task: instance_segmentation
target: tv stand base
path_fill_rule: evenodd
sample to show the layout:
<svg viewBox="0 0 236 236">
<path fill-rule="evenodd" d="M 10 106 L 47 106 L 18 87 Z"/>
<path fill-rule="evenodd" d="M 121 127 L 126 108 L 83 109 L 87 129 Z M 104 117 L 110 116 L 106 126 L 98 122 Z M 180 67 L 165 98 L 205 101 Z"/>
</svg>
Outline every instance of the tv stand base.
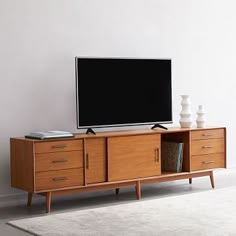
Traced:
<svg viewBox="0 0 236 236">
<path fill-rule="evenodd" d="M 151 129 L 160 128 L 167 130 L 168 130 L 168 128 L 159 124 L 154 124 L 151 128 Z"/>
<path fill-rule="evenodd" d="M 91 128 L 88 128 L 86 132 L 86 134 L 90 134 L 89 133 L 96 135 L 95 131 Z"/>
</svg>

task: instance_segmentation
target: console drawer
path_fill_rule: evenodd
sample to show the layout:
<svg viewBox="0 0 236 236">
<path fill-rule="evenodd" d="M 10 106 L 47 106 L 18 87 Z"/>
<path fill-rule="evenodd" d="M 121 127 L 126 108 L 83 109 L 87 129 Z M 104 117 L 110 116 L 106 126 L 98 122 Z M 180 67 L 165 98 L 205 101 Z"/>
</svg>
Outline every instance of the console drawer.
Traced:
<svg viewBox="0 0 236 236">
<path fill-rule="evenodd" d="M 40 153 L 55 152 L 66 151 L 83 150 L 83 144 L 82 139 L 80 140 L 68 140 L 52 141 L 48 142 L 50 141 L 45 142 L 35 143 L 35 153 Z"/>
<path fill-rule="evenodd" d="M 216 139 L 200 140 L 192 141 L 192 145 L 191 152 L 192 155 L 200 155 L 204 154 L 219 153 L 224 153 L 225 151 L 225 143 L 223 138 L 221 139 Z"/>
<path fill-rule="evenodd" d="M 35 157 L 35 170 L 36 172 L 43 171 L 47 171 L 64 169 L 75 168 L 79 168 L 83 167 L 83 152 L 81 151 L 72 151 L 70 152 L 60 152 L 46 153 L 36 154 Z"/>
<path fill-rule="evenodd" d="M 191 134 L 191 140 L 210 139 L 219 138 L 223 138 L 224 136 L 224 129 L 208 129 L 210 130 L 206 130 L 192 131 Z"/>
<path fill-rule="evenodd" d="M 225 168 L 225 158 L 224 153 L 220 153 L 218 154 L 200 155 L 192 156 L 191 159 L 191 171 L 208 169 L 217 168 Z"/>
<path fill-rule="evenodd" d="M 83 172 L 83 168 L 75 168 L 77 169 L 62 170 L 56 171 L 40 172 L 36 173 L 35 181 L 36 191 L 54 189 L 66 187 L 79 186 L 84 184 Z"/>
</svg>

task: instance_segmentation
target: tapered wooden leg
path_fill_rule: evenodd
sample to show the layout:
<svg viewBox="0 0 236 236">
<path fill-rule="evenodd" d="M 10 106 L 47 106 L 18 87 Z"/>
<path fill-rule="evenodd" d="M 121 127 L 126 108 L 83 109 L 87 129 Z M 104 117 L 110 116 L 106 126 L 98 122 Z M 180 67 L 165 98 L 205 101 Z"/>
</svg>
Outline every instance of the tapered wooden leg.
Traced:
<svg viewBox="0 0 236 236">
<path fill-rule="evenodd" d="M 189 178 L 189 184 L 192 184 L 192 178 Z"/>
<path fill-rule="evenodd" d="M 116 195 L 118 195 L 120 190 L 120 188 L 116 188 L 115 192 L 116 190 Z"/>
<path fill-rule="evenodd" d="M 141 186 L 140 181 L 137 181 L 136 184 L 136 189 L 135 187 L 136 191 L 136 196 L 138 200 L 141 198 Z"/>
<path fill-rule="evenodd" d="M 32 194 L 32 192 L 28 192 L 27 206 L 30 207 L 32 203 L 33 192 Z"/>
<path fill-rule="evenodd" d="M 46 213 L 49 213 L 50 212 L 51 204 L 51 192 L 47 192 L 46 195 Z"/>
<path fill-rule="evenodd" d="M 209 177 L 210 175 L 210 179 L 212 188 L 215 188 L 214 181 L 213 171 L 211 171 Z"/>
</svg>

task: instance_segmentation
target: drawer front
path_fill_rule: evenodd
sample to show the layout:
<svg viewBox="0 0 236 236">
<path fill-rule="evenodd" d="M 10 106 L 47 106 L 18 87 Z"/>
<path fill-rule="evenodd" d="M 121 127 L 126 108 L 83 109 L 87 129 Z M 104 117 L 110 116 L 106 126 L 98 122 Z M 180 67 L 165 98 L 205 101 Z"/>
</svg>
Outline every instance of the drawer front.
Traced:
<svg viewBox="0 0 236 236">
<path fill-rule="evenodd" d="M 70 152 L 60 152 L 46 153 L 36 154 L 35 157 L 35 170 L 36 172 L 43 171 L 47 171 L 64 169 L 75 168 L 79 168 L 83 167 L 83 152 L 81 151 L 72 151 Z"/>
<path fill-rule="evenodd" d="M 197 170 L 202 170 L 216 168 L 225 168 L 225 158 L 224 153 L 220 153 L 218 154 L 200 155 L 192 156 L 191 159 L 191 169 L 192 171 Z"/>
<path fill-rule="evenodd" d="M 224 138 L 224 129 L 208 129 L 210 130 L 206 130 L 192 131 L 191 134 L 191 138 L 192 140 L 209 139 L 220 138 Z"/>
<path fill-rule="evenodd" d="M 210 154 L 213 153 L 224 153 L 225 151 L 225 146 L 224 139 L 210 139 L 208 140 L 202 140 L 192 141 L 191 154 L 194 155 Z"/>
<path fill-rule="evenodd" d="M 61 141 L 49 141 L 40 143 L 36 143 L 35 146 L 35 153 L 40 153 L 55 152 L 66 151 L 83 150 L 83 144 L 82 140 L 65 140 Z"/>
<path fill-rule="evenodd" d="M 76 168 L 78 169 L 61 170 L 57 171 L 41 172 L 36 173 L 35 181 L 36 191 L 45 190 L 56 189 L 60 188 L 76 186 L 80 186 L 84 184 L 83 172 L 83 168 Z"/>
</svg>

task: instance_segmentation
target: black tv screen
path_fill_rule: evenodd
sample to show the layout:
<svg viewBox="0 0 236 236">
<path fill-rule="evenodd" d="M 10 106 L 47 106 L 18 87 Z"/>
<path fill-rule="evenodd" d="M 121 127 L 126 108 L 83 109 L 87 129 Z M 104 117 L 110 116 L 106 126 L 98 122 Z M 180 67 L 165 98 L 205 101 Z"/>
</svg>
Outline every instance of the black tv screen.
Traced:
<svg viewBox="0 0 236 236">
<path fill-rule="evenodd" d="M 164 123 L 172 123 L 172 94 L 171 71 L 171 59 L 139 59 L 129 58 L 83 58 L 75 57 L 76 79 L 76 95 L 77 107 L 76 111 L 77 121 L 77 128 L 85 128 L 108 127 L 136 125 L 144 125 L 148 124 L 152 125 Z"/>
</svg>

